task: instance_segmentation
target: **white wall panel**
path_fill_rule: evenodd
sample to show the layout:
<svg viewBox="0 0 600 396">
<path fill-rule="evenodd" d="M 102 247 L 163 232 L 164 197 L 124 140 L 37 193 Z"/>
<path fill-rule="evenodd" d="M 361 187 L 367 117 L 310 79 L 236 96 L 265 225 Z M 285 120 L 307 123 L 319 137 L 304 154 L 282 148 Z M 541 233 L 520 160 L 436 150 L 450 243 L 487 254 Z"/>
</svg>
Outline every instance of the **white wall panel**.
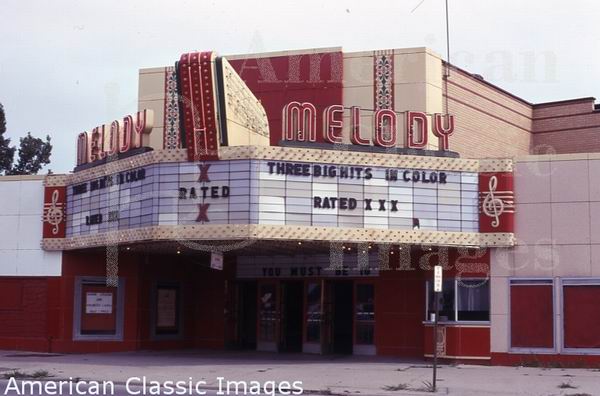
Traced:
<svg viewBox="0 0 600 396">
<path fill-rule="evenodd" d="M 42 237 L 42 225 L 44 190 L 42 179 L 25 177 L 21 180 L 10 177 L 0 178 L 0 276 L 61 276 L 62 252 L 46 252 L 41 249 L 40 244 Z"/>
</svg>

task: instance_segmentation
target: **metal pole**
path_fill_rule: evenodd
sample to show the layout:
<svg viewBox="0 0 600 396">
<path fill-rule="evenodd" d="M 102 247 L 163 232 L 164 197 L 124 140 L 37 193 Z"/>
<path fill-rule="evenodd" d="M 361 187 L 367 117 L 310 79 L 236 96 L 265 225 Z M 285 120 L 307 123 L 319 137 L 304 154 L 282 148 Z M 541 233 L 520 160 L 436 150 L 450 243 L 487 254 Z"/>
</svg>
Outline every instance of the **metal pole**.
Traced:
<svg viewBox="0 0 600 396">
<path fill-rule="evenodd" d="M 433 365 L 433 379 L 432 384 L 433 392 L 436 392 L 437 368 L 438 343 L 438 327 L 439 305 L 439 292 L 434 292 L 435 300 L 434 305 L 435 303 L 435 312 L 433 332 L 433 358 L 434 356 Z"/>
</svg>

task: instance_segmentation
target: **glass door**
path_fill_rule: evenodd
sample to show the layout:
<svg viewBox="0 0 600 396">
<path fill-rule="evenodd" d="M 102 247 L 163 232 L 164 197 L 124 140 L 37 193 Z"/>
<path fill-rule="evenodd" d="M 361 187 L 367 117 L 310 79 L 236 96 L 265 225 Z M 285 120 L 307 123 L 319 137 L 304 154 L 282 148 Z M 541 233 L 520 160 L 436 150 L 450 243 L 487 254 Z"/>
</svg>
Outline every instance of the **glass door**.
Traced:
<svg viewBox="0 0 600 396">
<path fill-rule="evenodd" d="M 260 282 L 258 289 L 258 306 L 259 310 L 258 321 L 258 335 L 257 350 L 266 351 L 278 351 L 280 325 L 279 288 L 277 282 Z"/>
<path fill-rule="evenodd" d="M 370 355 L 375 354 L 375 286 L 371 283 L 357 283 L 355 286 L 355 325 L 354 354 L 365 354 Z"/>
<path fill-rule="evenodd" d="M 305 332 L 304 330 L 305 338 L 303 347 L 303 351 L 309 353 L 322 353 L 322 336 L 323 328 L 322 323 L 324 314 L 323 309 L 323 300 L 324 296 L 323 285 L 323 281 L 309 281 L 306 285 L 306 293 Z"/>
<path fill-rule="evenodd" d="M 321 352 L 324 354 L 328 354 L 333 352 L 333 318 L 334 300 L 333 296 L 334 290 L 334 284 L 330 281 L 321 281 L 322 297 L 321 336 Z"/>
</svg>

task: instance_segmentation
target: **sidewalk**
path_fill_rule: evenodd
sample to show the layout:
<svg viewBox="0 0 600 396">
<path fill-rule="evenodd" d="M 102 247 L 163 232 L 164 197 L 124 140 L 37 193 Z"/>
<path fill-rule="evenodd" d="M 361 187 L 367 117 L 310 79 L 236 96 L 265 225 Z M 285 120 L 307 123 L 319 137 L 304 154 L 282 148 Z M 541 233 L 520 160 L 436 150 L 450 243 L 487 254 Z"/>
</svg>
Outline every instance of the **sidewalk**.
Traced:
<svg viewBox="0 0 600 396">
<path fill-rule="evenodd" d="M 429 364 L 420 361 L 410 362 L 392 358 L 319 356 L 245 352 L 179 351 L 62 355 L 0 351 L 0 373 L 16 370 L 29 374 L 39 370 L 47 370 L 54 380 L 76 378 L 87 380 L 108 380 L 118 383 L 124 383 L 131 377 L 146 377 L 152 381 L 186 380 L 206 381 L 208 388 L 217 388 L 217 376 L 233 381 L 303 381 L 303 390 L 321 394 L 358 395 L 422 395 L 431 379 L 432 370 Z M 600 395 L 600 369 L 552 369 L 513 367 L 497 367 L 466 365 L 449 366 L 444 364 L 438 371 L 438 393 L 454 395 Z"/>
</svg>

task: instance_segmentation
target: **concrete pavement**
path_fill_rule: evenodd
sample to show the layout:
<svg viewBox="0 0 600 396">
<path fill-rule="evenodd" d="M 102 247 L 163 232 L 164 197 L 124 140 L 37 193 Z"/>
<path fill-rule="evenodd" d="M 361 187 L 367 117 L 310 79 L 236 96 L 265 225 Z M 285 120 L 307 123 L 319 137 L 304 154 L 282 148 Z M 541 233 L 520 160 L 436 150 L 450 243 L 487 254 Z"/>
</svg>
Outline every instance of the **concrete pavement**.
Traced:
<svg viewBox="0 0 600 396">
<path fill-rule="evenodd" d="M 428 363 L 380 357 L 330 356 L 315 356 L 299 354 L 280 354 L 248 352 L 176 351 L 57 355 L 0 351 L 0 373 L 9 373 L 14 370 L 30 375 L 38 371 L 47 371 L 50 376 L 47 380 L 69 379 L 91 381 L 110 381 L 121 387 L 136 377 L 163 384 L 167 381 L 202 382 L 202 389 L 214 391 L 221 385 L 222 389 L 226 381 L 244 381 L 247 385 L 255 381 L 260 384 L 284 384 L 300 381 L 304 394 L 381 395 L 426 394 L 431 380 L 431 368 Z M 466 365 L 442 365 L 438 372 L 438 393 L 456 395 L 600 395 L 600 369 L 554 369 L 515 367 L 497 367 Z M 0 384 L 0 395 L 4 394 L 4 389 Z"/>
</svg>

